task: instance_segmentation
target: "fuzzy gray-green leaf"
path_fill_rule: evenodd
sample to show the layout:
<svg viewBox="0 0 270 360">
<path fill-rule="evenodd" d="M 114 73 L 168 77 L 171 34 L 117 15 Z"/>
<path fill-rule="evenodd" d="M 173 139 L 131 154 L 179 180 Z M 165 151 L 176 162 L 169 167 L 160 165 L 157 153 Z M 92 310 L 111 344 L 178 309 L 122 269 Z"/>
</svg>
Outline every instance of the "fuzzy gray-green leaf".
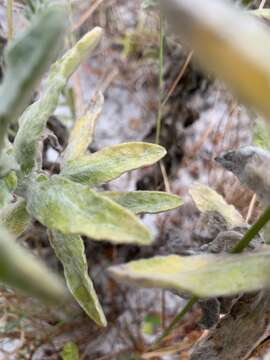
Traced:
<svg viewBox="0 0 270 360">
<path fill-rule="evenodd" d="M 115 243 L 132 243 L 142 245 L 146 245 L 151 243 L 151 235 L 145 227 L 132 213 L 105 197 L 92 190 L 87 186 L 73 182 L 61 176 L 53 176 L 52 178 L 32 184 L 29 188 L 28 193 L 28 210 L 33 216 L 50 229 L 59 231 L 65 234 L 78 234 L 85 235 L 97 240 L 109 240 Z"/>
<path fill-rule="evenodd" d="M 88 274 L 87 260 L 85 256 L 85 250 L 82 238 L 78 235 L 65 235 L 57 231 L 53 231 L 50 241 L 53 248 L 57 256 L 63 265 L 64 269 L 64 272 L 67 284 L 70 291 L 74 297 L 91 319 L 101 326 L 106 326 L 106 319 L 96 293 L 92 282 Z"/>
<path fill-rule="evenodd" d="M 180 197 L 170 194 L 164 192 L 152 191 L 145 191 L 123 192 L 113 192 L 108 191 L 100 193 L 107 197 L 136 214 L 149 213 L 158 213 L 168 211 L 180 207 L 183 203 Z"/>
<path fill-rule="evenodd" d="M 213 255 L 181 256 L 175 255 L 160 257 L 155 257 L 150 259 L 134 261 L 127 264 L 115 266 L 109 268 L 111 275 L 117 279 L 130 285 L 135 285 L 143 287 L 173 289 L 177 291 L 181 294 L 191 294 L 203 298 L 232 295 L 238 294 L 244 292 L 252 292 L 270 287 L 270 269 L 269 265 L 270 257 L 270 250 L 265 251 L 235 255 Z"/>
<path fill-rule="evenodd" d="M 26 229 L 30 223 L 31 222 L 31 218 L 26 209 L 26 201 L 23 199 L 19 199 L 14 203 L 8 204 L 5 208 L 0 211 L 0 223 L 5 226 L 6 229 L 12 234 L 17 237 L 21 235 Z"/>
<path fill-rule="evenodd" d="M 64 55 L 62 59 L 57 62 L 51 67 L 47 81 L 46 81 L 44 93 L 40 99 L 26 109 L 19 121 L 20 125 L 19 130 L 15 139 L 15 152 L 18 163 L 22 166 L 22 170 L 27 173 L 31 171 L 35 165 L 37 155 L 38 141 L 42 135 L 49 117 L 53 113 L 57 106 L 59 97 L 69 78 L 78 67 L 86 58 L 91 50 L 95 48 L 101 37 L 103 31 L 99 28 L 95 28 L 84 36 L 77 44 Z"/>
<path fill-rule="evenodd" d="M 29 252 L 17 244 L 11 235 L 4 229 L 0 227 L 0 281 L 7 285 L 21 290 L 31 295 L 36 296 L 46 301 L 61 302 L 67 299 L 67 292 L 61 280 L 55 275 L 51 273 L 44 264 L 37 259 Z"/>
<path fill-rule="evenodd" d="M 90 155 L 86 155 L 73 161 L 67 162 L 61 174 L 75 181 L 92 186 L 102 184 L 112 180 L 131 170 L 146 166 L 151 165 L 161 159 L 166 154 L 166 150 L 161 146 L 153 144 L 140 142 L 130 142 L 105 148 Z"/>
<path fill-rule="evenodd" d="M 0 148 L 3 147 L 4 136 L 8 125 L 12 120 L 15 120 L 28 104 L 35 89 L 44 73 L 50 64 L 56 57 L 63 42 L 63 36 L 66 25 L 65 14 L 61 8 L 55 7 L 51 7 L 41 15 L 37 17 L 31 26 L 21 35 L 11 43 L 7 50 L 5 58 L 6 64 L 6 70 L 3 82 L 0 88 Z"/>
</svg>

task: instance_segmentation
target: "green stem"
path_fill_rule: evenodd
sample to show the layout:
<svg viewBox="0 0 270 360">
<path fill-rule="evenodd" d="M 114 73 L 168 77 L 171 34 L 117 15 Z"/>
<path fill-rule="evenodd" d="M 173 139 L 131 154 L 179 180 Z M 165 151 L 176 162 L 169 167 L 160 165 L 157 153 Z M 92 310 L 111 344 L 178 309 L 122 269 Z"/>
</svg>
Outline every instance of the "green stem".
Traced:
<svg viewBox="0 0 270 360">
<path fill-rule="evenodd" d="M 13 0 L 7 0 L 7 18 L 8 36 L 8 41 L 11 41 L 13 38 Z"/>
<path fill-rule="evenodd" d="M 158 111 L 156 125 L 156 143 L 159 144 L 160 140 L 161 125 L 162 115 L 162 108 L 163 88 L 163 82 L 164 62 L 164 22 L 162 14 L 160 14 L 160 36 L 159 57 L 159 90 L 158 107 Z"/>
<path fill-rule="evenodd" d="M 230 253 L 234 253 L 233 254 L 242 252 L 249 244 L 252 240 L 266 224 L 270 219 L 270 205 L 268 205 L 266 209 L 265 209 L 260 217 L 248 230 L 243 237 L 235 246 Z"/>
<path fill-rule="evenodd" d="M 195 296 L 193 296 L 187 303 L 184 307 L 175 317 L 170 324 L 164 331 L 161 335 L 156 341 L 154 345 L 155 346 L 162 342 L 174 329 L 176 326 L 182 319 L 192 308 L 194 304 L 198 302 L 199 298 Z"/>
<path fill-rule="evenodd" d="M 260 217 L 248 230 L 239 242 L 235 246 L 231 251 L 232 254 L 241 253 L 249 244 L 259 232 L 267 223 L 270 219 L 270 205 L 269 204 Z M 154 347 L 166 338 L 183 318 L 186 314 L 192 308 L 194 304 L 198 302 L 199 298 L 194 295 L 188 302 L 185 306 L 176 316 L 162 334 L 157 340 L 152 347 Z"/>
</svg>

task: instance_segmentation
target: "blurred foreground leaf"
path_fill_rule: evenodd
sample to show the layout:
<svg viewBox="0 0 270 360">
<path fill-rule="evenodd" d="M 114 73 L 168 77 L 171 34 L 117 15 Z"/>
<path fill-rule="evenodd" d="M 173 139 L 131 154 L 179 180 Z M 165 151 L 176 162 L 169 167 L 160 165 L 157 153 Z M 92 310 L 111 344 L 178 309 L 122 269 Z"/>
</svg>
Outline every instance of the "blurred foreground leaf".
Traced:
<svg viewBox="0 0 270 360">
<path fill-rule="evenodd" d="M 50 241 L 56 255 L 63 265 L 64 269 L 64 272 L 67 284 L 70 291 L 74 297 L 91 319 L 101 326 L 106 326 L 107 323 L 92 282 L 88 274 L 88 269 L 83 240 L 79 235 L 65 235 L 53 230 Z"/>
<path fill-rule="evenodd" d="M 8 124 L 15 120 L 28 104 L 35 89 L 45 71 L 58 54 L 60 48 L 63 42 L 63 37 L 66 24 L 66 19 L 65 14 L 60 7 L 51 7 L 41 15 L 37 17 L 31 26 L 21 35 L 11 43 L 7 50 L 5 58 L 6 66 L 6 70 L 3 82 L 0 88 L 0 148 L 2 148 L 4 139 Z"/>
<path fill-rule="evenodd" d="M 206 212 L 215 211 L 219 213 L 223 216 L 227 223 L 229 227 L 233 228 L 234 227 L 239 226 L 244 224 L 244 220 L 239 212 L 235 208 L 234 206 L 227 203 L 222 196 L 208 186 L 200 184 L 195 184 L 190 188 L 189 192 L 197 207 L 202 213 Z"/>
<path fill-rule="evenodd" d="M 44 225 L 53 230 L 57 230 L 65 234 L 79 234 L 88 236 L 97 240 L 109 240 L 115 243 L 132 243 L 142 245 L 146 245 L 151 243 L 151 237 L 148 231 L 132 213 L 105 197 L 100 195 L 86 186 L 71 181 L 61 176 L 54 176 L 48 180 L 37 182 L 29 188 L 28 197 L 28 209 L 30 213 Z"/>
<path fill-rule="evenodd" d="M 140 142 L 130 142 L 105 148 L 90 155 L 87 155 L 73 161 L 67 162 L 61 174 L 69 178 L 74 181 L 92 186 L 102 184 L 112 180 L 120 176 L 124 173 L 141 167 L 151 165 L 158 161 L 166 154 L 166 150 L 161 146 L 153 144 Z"/>
<path fill-rule="evenodd" d="M 181 198 L 175 195 L 169 194 L 164 192 L 152 191 L 146 191 L 124 192 L 113 192 L 108 191 L 100 193 L 136 214 L 149 213 L 158 213 L 168 211 L 177 208 L 183 204 Z"/>
<path fill-rule="evenodd" d="M 1 227 L 0 230 L 0 281 L 9 286 L 14 287 L 30 295 L 39 297 L 43 300 L 53 302 L 62 302 L 67 299 L 67 292 L 61 280 L 56 275 L 52 274 L 46 266 L 25 249 L 18 245 L 9 233 Z"/>
<path fill-rule="evenodd" d="M 123 265 L 110 267 L 108 272 L 116 279 L 129 285 L 136 285 L 142 287 L 173 289 L 182 294 L 191 294 L 203 298 L 232 295 L 238 294 L 244 292 L 251 292 L 270 287 L 270 251 L 249 253 L 238 255 L 218 255 L 180 256 L 174 255 L 163 257 L 155 257 L 150 259 L 135 261 Z"/>
<path fill-rule="evenodd" d="M 76 121 L 74 127 L 71 132 L 68 145 L 65 150 L 63 158 L 64 162 L 74 160 L 84 155 L 88 147 L 92 141 L 95 128 L 96 122 L 101 113 L 104 100 L 102 93 L 97 93 L 92 101 L 89 108 L 85 115 L 83 115 L 80 119 Z"/>
<path fill-rule="evenodd" d="M 27 173 L 31 171 L 35 164 L 37 154 L 38 142 L 45 128 L 48 118 L 54 111 L 58 103 L 59 97 L 69 78 L 78 67 L 86 58 L 89 54 L 89 52 L 95 48 L 101 37 L 103 31 L 99 28 L 95 28 L 85 35 L 79 40 L 77 44 L 64 55 L 62 59 L 58 61 L 51 67 L 47 81 L 46 81 L 44 93 L 40 99 L 30 106 L 26 110 L 21 117 L 19 122 L 20 126 L 14 142 L 15 146 L 15 152 L 18 163 L 22 166 L 22 170 Z"/>
<path fill-rule="evenodd" d="M 224 0 L 206 0 L 202 1 L 194 0 L 159 0 L 176 32 L 187 46 L 195 50 L 195 56 L 206 70 L 224 80 L 241 100 L 253 107 L 266 117 L 266 121 L 270 119 L 270 104 L 269 100 L 270 86 L 270 70 L 269 66 L 270 56 L 270 29 L 258 19 L 247 12 L 236 7 Z"/>
</svg>

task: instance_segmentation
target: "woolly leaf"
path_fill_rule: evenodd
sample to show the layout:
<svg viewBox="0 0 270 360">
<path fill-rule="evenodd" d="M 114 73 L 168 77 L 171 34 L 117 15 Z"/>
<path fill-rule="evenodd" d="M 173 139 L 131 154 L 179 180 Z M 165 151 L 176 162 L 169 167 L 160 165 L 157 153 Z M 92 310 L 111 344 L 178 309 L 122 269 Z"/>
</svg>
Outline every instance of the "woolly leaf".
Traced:
<svg viewBox="0 0 270 360">
<path fill-rule="evenodd" d="M 0 147 L 3 147 L 4 136 L 9 123 L 16 119 L 19 114 L 23 111 L 30 101 L 34 91 L 44 73 L 50 64 L 55 58 L 63 42 L 63 36 L 66 25 L 65 14 L 61 8 L 56 7 L 52 7 L 37 17 L 31 26 L 14 41 L 10 45 L 7 49 L 5 58 L 6 68 L 4 79 L 0 88 Z"/>
<path fill-rule="evenodd" d="M 90 107 L 86 114 L 81 117 L 78 121 L 76 121 L 73 129 L 70 135 L 69 143 L 64 153 L 63 158 L 64 162 L 74 160 L 85 154 L 86 151 L 89 145 L 92 141 L 96 123 L 97 120 L 100 115 L 104 101 L 103 95 L 100 93 L 98 93 L 91 102 Z"/>
<path fill-rule="evenodd" d="M 91 50 L 95 48 L 101 38 L 102 30 L 99 28 L 95 28 L 84 36 L 77 44 L 64 55 L 62 59 L 57 62 L 51 67 L 48 78 L 46 82 L 43 96 L 26 110 L 21 117 L 19 122 L 20 126 L 14 142 L 16 158 L 18 162 L 21 166 L 23 171 L 27 173 L 31 171 L 35 165 L 37 155 L 38 141 L 42 135 L 49 117 L 54 111 L 58 103 L 59 97 L 66 84 L 66 83 L 71 75 L 86 58 Z"/>
<path fill-rule="evenodd" d="M 109 269 L 110 274 L 115 278 L 130 285 L 137 285 L 143 287 L 147 287 L 173 289 L 177 291 L 181 294 L 192 294 L 202 298 L 233 295 L 245 292 L 251 292 L 270 287 L 270 271 L 269 267 L 270 255 L 270 250 L 265 251 L 237 255 L 210 255 L 188 256 L 180 256 L 174 255 L 162 257 L 155 257 L 150 259 L 135 261 L 122 265 L 114 266 Z"/>
<path fill-rule="evenodd" d="M 222 196 L 208 186 L 200 184 L 195 184 L 190 188 L 189 192 L 193 199 L 198 209 L 202 212 L 216 211 L 222 215 L 226 221 L 229 227 L 234 227 L 239 226 L 244 224 L 244 220 L 239 212 L 235 208 L 234 206 L 227 203 Z"/>
<path fill-rule="evenodd" d="M 115 243 L 133 243 L 141 245 L 146 245 L 151 243 L 151 237 L 148 231 L 131 212 L 123 208 L 109 199 L 100 195 L 86 186 L 71 181 L 61 176 L 54 176 L 48 180 L 39 181 L 33 184 L 29 187 L 28 198 L 28 211 L 44 225 L 53 230 L 57 230 L 65 234 L 78 234 L 85 235 L 97 240 L 109 240 Z"/>
<path fill-rule="evenodd" d="M 183 203 L 180 197 L 163 192 L 153 191 L 146 191 L 124 192 L 107 192 L 102 192 L 102 196 L 103 195 L 107 197 L 136 214 L 147 213 L 158 213 L 168 211 L 177 208 L 183 204 Z"/>
<path fill-rule="evenodd" d="M 62 172 L 63 175 L 74 181 L 92 186 L 102 184 L 112 180 L 131 170 L 146 166 L 151 165 L 161 159 L 166 154 L 166 150 L 161 146 L 153 144 L 140 142 L 130 142 L 105 148 L 90 155 L 87 155 L 73 161 L 67 162 Z"/>
<path fill-rule="evenodd" d="M 63 265 L 64 269 L 64 272 L 67 284 L 70 291 L 74 297 L 91 319 L 101 326 L 106 326 L 106 320 L 97 296 L 92 282 L 88 274 L 88 269 L 83 240 L 79 235 L 65 235 L 54 230 L 50 239 L 51 244 L 57 256 Z"/>
<path fill-rule="evenodd" d="M 269 64 L 270 54 L 270 47 L 264 45 L 270 43 L 270 29 L 261 21 L 247 12 L 240 9 L 232 5 L 229 1 L 207 0 L 202 1 L 192 0 L 168 0 L 160 2 L 167 15 L 170 22 L 179 36 L 182 43 L 195 50 L 195 56 L 203 67 L 208 71 L 224 80 L 241 100 L 258 110 L 262 114 L 269 120 L 270 118 L 270 104 L 269 100 L 270 86 L 269 78 L 270 74 Z"/>
<path fill-rule="evenodd" d="M 36 296 L 46 301 L 60 302 L 67 299 L 67 295 L 66 290 L 61 280 L 55 275 L 50 272 L 43 263 L 38 260 L 30 253 L 15 242 L 13 238 L 5 229 L 1 228 L 0 231 L 0 281 L 9 286 L 22 290 L 31 295 Z"/>
<path fill-rule="evenodd" d="M 12 203 L 6 206 L 0 213 L 0 223 L 3 224 L 8 231 L 17 237 L 21 235 L 26 229 L 30 223 L 31 222 L 31 218 L 26 209 L 26 204 L 25 200 L 21 199 L 20 199 L 13 203 Z"/>
</svg>

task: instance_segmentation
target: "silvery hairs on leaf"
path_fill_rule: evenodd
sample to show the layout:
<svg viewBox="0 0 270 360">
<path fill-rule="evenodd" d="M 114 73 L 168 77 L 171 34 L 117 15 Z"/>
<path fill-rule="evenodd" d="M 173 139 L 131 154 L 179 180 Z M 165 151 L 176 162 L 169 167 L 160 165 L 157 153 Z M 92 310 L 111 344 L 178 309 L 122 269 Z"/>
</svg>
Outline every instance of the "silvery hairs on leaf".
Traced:
<svg viewBox="0 0 270 360">
<path fill-rule="evenodd" d="M 153 241 L 152 236 L 148 230 L 133 213 L 107 198 L 92 190 L 88 186 L 73 182 L 63 176 L 55 175 L 48 179 L 43 179 L 37 178 L 34 184 L 28 189 L 27 209 L 30 214 L 51 230 L 57 230 L 66 235 L 84 235 L 99 241 L 109 240 L 114 243 L 148 245 Z"/>
<path fill-rule="evenodd" d="M 92 281 L 88 274 L 88 268 L 83 239 L 78 235 L 65 235 L 57 231 L 53 231 L 50 237 L 50 243 L 56 254 L 56 255 L 63 265 L 65 277 L 69 290 L 88 316 L 100 326 L 106 326 L 107 322 L 93 285 Z"/>
<path fill-rule="evenodd" d="M 221 296 L 229 296 L 236 295 L 247 292 L 259 291 L 270 287 L 270 280 L 268 276 L 270 272 L 269 268 L 270 250 L 265 250 L 236 255 L 222 253 L 217 255 L 209 254 L 205 255 L 185 256 L 172 255 L 168 256 L 157 256 L 152 258 L 134 261 L 121 265 L 112 266 L 109 269 L 110 274 L 116 279 L 130 285 L 136 285 L 141 287 L 171 289 L 175 290 L 180 295 L 194 295 L 200 298 L 213 298 Z"/>
<path fill-rule="evenodd" d="M 36 164 L 38 148 L 38 142 L 44 132 L 48 118 L 56 109 L 60 95 L 70 77 L 74 72 L 87 57 L 92 50 L 95 49 L 101 38 L 103 32 L 101 28 L 97 27 L 83 36 L 74 46 L 65 53 L 63 57 L 51 66 L 45 85 L 44 93 L 41 98 L 28 107 L 19 119 L 19 128 L 14 143 L 16 159 L 21 166 L 22 171 L 26 173 L 30 173 Z"/>
<path fill-rule="evenodd" d="M 65 164 L 61 173 L 64 176 L 75 182 L 82 183 L 91 186 L 100 185 L 115 179 L 124 173 L 144 166 L 148 166 L 154 164 L 166 155 L 166 150 L 161 146 L 155 144 L 140 142 L 129 142 L 104 148 L 92 154 L 87 154 Z"/>
</svg>

